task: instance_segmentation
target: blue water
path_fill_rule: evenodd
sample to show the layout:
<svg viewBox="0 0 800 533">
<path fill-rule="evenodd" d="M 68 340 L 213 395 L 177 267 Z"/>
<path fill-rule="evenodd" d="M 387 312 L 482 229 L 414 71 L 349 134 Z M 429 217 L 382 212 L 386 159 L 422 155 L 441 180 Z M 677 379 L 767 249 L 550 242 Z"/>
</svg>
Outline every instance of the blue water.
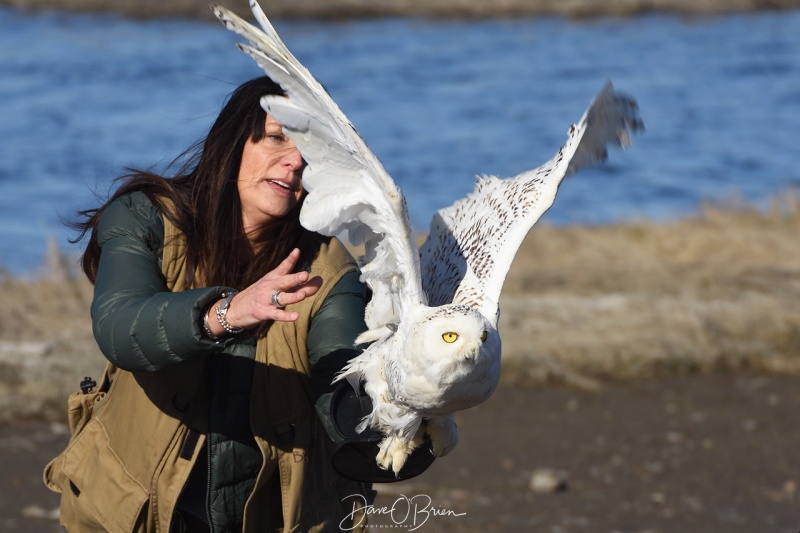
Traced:
<svg viewBox="0 0 800 533">
<path fill-rule="evenodd" d="M 554 224 L 595 224 L 642 218 L 669 220 L 694 213 L 701 202 L 743 197 L 758 205 L 800 183 L 800 30 L 800 11 L 689 19 L 660 15 L 578 22 L 558 19 L 451 22 L 396 19 L 333 23 L 277 21 L 277 29 L 300 60 L 323 82 L 407 195 L 413 225 L 424 231 L 433 212 L 471 191 L 475 174 L 512 175 L 541 164 L 559 148 L 569 124 L 579 119 L 587 103 L 607 79 L 638 99 L 647 128 L 629 152 L 613 151 L 608 166 L 580 173 L 564 185 L 555 206 L 544 218 Z M 107 195 L 112 179 L 127 166 L 161 168 L 206 132 L 225 96 L 238 84 L 261 73 L 252 61 L 233 46 L 238 39 L 217 24 L 176 20 L 132 21 L 106 15 L 26 13 L 0 8 L 0 266 L 15 273 L 32 272 L 40 264 L 48 237 L 74 252 L 59 218 L 95 204 L 95 194 Z"/>
</svg>

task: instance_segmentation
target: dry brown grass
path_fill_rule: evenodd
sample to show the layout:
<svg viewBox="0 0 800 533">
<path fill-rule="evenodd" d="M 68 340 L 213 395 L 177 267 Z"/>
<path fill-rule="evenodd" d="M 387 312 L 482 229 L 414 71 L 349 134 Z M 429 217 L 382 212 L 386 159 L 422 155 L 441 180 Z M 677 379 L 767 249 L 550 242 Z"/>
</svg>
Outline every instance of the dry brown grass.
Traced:
<svg viewBox="0 0 800 533">
<path fill-rule="evenodd" d="M 92 290 L 91 285 L 84 279 L 43 279 L 28 281 L 5 277 L 0 279 L 0 288 L 7 304 L 0 326 L 0 423 L 22 418 L 44 418 L 54 420 L 65 420 L 66 396 L 77 388 L 83 376 L 91 375 L 98 379 L 105 362 L 93 339 L 89 314 Z"/>
<path fill-rule="evenodd" d="M 537 382 L 563 382 L 592 388 L 606 379 L 637 379 L 655 375 L 754 369 L 771 372 L 800 373 L 800 199 L 788 194 L 767 213 L 744 207 L 707 207 L 695 217 L 664 225 L 646 221 L 598 227 L 568 227 L 536 226 L 519 251 L 501 297 L 505 376 Z M 92 288 L 83 278 L 73 279 L 50 253 L 49 274 L 31 282 L 10 277 L 0 278 L 0 288 L 8 305 L 0 322 L 0 421 L 22 417 L 62 418 L 65 399 L 84 375 L 99 376 L 105 361 L 93 342 L 88 311 Z"/>
<path fill-rule="evenodd" d="M 745 368 L 781 372 L 800 372 L 800 199 L 788 193 L 766 213 L 743 206 L 705 207 L 698 216 L 670 224 L 656 224 L 646 221 L 593 228 L 579 227 L 561 228 L 541 226 L 533 230 L 518 254 L 501 298 L 501 328 L 506 366 L 539 381 L 553 379 L 591 385 L 591 378 L 629 379 L 666 373 L 710 372 Z"/>
</svg>

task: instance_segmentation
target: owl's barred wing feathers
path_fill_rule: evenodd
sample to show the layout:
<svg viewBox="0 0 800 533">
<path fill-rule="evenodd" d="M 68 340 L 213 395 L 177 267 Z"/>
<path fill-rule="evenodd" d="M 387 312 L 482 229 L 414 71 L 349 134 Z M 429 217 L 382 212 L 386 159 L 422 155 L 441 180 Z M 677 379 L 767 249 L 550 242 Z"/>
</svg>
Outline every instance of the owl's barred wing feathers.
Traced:
<svg viewBox="0 0 800 533">
<path fill-rule="evenodd" d="M 250 7 L 263 32 L 223 7 L 212 5 L 212 10 L 228 29 L 246 38 L 251 44 L 238 46 L 251 56 L 268 75 L 283 88 L 289 98 L 268 95 L 262 99 L 262 106 L 278 121 L 282 123 L 285 134 L 296 143 L 308 166 L 303 173 L 303 184 L 308 192 L 300 217 L 302 226 L 331 237 L 347 231 L 349 240 L 356 245 L 365 244 L 365 254 L 362 260 L 362 279 L 372 288 L 373 296 L 366 311 L 366 323 L 372 332 L 361 340 L 374 340 L 389 331 L 412 305 L 426 303 L 419 276 L 419 259 L 404 197 L 398 187 L 337 105 L 313 76 L 289 51 L 257 3 L 251 0 Z"/>
<path fill-rule="evenodd" d="M 499 294 L 511 263 L 526 233 L 552 204 L 561 181 L 570 173 L 606 158 L 606 144 L 628 145 L 630 133 L 642 128 L 634 100 L 615 93 L 609 83 L 596 98 L 579 123 L 570 128 L 568 141 L 551 161 L 539 168 L 506 180 L 491 177 L 480 179 L 474 193 L 435 215 L 427 243 L 417 252 L 403 194 L 325 90 L 287 49 L 255 0 L 249 2 L 262 31 L 223 8 L 211 6 L 218 18 L 231 30 L 245 37 L 250 45 L 240 45 L 290 97 L 264 96 L 260 104 L 283 125 L 283 132 L 295 142 L 307 163 L 302 182 L 308 193 L 300 215 L 300 223 L 308 229 L 332 236 L 347 231 L 351 243 L 366 245 L 361 277 L 374 292 L 365 315 L 368 330 L 356 342 L 373 341 L 360 356 L 352 358 L 335 380 L 349 379 L 357 389 L 361 382 L 374 407 L 359 427 L 373 426 L 383 434 L 376 460 L 381 467 L 399 473 L 409 454 L 422 440 L 423 432 L 431 437 L 435 457 L 446 454 L 458 441 L 453 413 L 477 405 L 488 398 L 500 380 L 501 341 L 496 326 Z"/>
<path fill-rule="evenodd" d="M 421 250 L 422 284 L 431 307 L 451 303 L 474 306 L 488 319 L 496 323 L 501 289 L 513 259 L 529 230 L 553 204 L 559 186 L 564 178 L 582 168 L 604 161 L 607 157 L 607 144 L 627 147 L 630 143 L 630 133 L 644 129 L 635 100 L 614 91 L 609 81 L 594 99 L 578 124 L 570 127 L 567 140 L 555 157 L 540 167 L 507 179 L 492 177 L 479 178 L 474 192 L 445 209 L 440 210 L 433 218 L 428 238 Z"/>
</svg>

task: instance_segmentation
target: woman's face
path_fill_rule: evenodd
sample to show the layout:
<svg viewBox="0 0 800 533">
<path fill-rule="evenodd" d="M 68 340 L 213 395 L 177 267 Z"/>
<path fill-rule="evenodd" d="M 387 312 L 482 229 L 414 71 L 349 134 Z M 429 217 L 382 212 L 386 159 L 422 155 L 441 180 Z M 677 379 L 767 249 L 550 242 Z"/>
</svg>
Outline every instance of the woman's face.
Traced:
<svg viewBox="0 0 800 533">
<path fill-rule="evenodd" d="M 237 184 L 241 203 L 244 228 L 247 235 L 255 234 L 265 225 L 288 214 L 298 203 L 302 194 L 302 174 L 305 164 L 296 145 L 282 133 L 281 124 L 267 114 L 265 126 L 265 136 L 258 143 L 248 139 L 243 150 Z"/>
</svg>

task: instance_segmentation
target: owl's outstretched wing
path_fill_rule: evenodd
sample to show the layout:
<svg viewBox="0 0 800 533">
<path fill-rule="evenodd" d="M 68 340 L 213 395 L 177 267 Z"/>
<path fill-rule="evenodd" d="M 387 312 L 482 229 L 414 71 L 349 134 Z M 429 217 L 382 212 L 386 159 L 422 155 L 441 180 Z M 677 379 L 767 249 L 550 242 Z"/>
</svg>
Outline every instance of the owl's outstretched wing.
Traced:
<svg viewBox="0 0 800 533">
<path fill-rule="evenodd" d="M 366 311 L 366 322 L 372 333 L 361 340 L 375 340 L 397 323 L 409 306 L 425 302 L 419 274 L 419 259 L 404 197 L 398 187 L 337 105 L 307 69 L 295 58 L 282 41 L 256 1 L 250 0 L 250 7 L 263 32 L 224 8 L 212 5 L 212 10 L 228 29 L 246 38 L 251 45 L 240 45 L 286 93 L 288 97 L 265 96 L 261 102 L 266 111 L 282 124 L 285 134 L 296 143 L 308 165 L 303 174 L 303 183 L 308 193 L 301 212 L 300 221 L 304 228 L 330 236 L 340 235 L 347 230 L 350 242 L 356 245 L 365 244 L 365 254 L 362 260 L 362 279 L 372 288 L 373 296 Z"/>
<path fill-rule="evenodd" d="M 433 217 L 428 238 L 421 248 L 422 284 L 431 306 L 459 303 L 476 307 L 489 320 L 497 321 L 498 303 L 502 286 L 516 252 L 530 229 L 551 206 L 563 179 L 581 168 L 606 160 L 608 143 L 626 147 L 630 144 L 630 133 L 644 129 L 636 103 L 632 98 L 616 93 L 609 81 L 594 99 L 578 124 L 569 128 L 568 139 L 553 159 L 538 168 L 507 179 L 492 177 L 479 178 L 474 191 L 468 196 L 441 210 Z"/>
</svg>

